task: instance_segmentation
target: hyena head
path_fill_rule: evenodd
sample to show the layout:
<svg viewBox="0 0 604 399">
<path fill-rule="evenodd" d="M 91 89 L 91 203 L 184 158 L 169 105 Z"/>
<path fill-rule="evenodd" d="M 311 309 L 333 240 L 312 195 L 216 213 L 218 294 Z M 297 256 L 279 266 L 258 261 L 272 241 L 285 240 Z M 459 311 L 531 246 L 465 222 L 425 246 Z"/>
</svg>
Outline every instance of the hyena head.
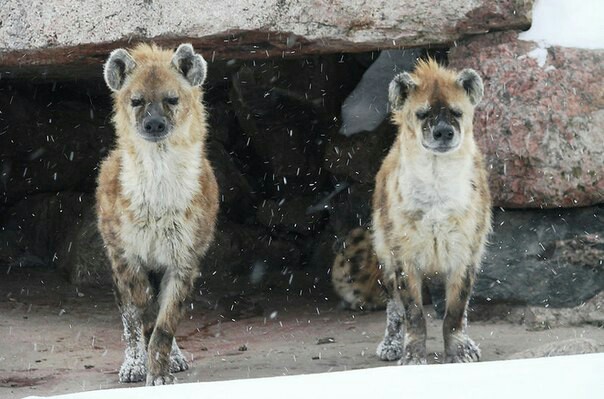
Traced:
<svg viewBox="0 0 604 399">
<path fill-rule="evenodd" d="M 114 106 L 117 135 L 131 135 L 153 143 L 157 143 L 179 134 L 188 134 L 187 124 L 191 123 L 190 117 L 195 114 L 196 108 L 201 106 L 201 86 L 206 76 L 207 64 L 203 57 L 195 53 L 191 44 L 181 44 L 175 52 L 162 49 L 154 45 L 141 44 L 131 51 L 117 49 L 112 52 L 104 66 L 104 77 L 107 84 L 114 93 Z"/>
<path fill-rule="evenodd" d="M 438 65 L 436 61 L 431 60 L 425 61 L 420 61 L 413 73 L 404 72 L 396 76 L 389 85 L 389 97 L 394 121 L 405 135 L 404 140 L 414 140 L 420 149 L 439 155 L 451 153 L 462 147 L 464 143 L 473 140 L 472 124 L 474 109 L 481 99 L 483 94 L 483 84 L 479 75 L 473 69 L 465 69 L 458 73 Z"/>
</svg>

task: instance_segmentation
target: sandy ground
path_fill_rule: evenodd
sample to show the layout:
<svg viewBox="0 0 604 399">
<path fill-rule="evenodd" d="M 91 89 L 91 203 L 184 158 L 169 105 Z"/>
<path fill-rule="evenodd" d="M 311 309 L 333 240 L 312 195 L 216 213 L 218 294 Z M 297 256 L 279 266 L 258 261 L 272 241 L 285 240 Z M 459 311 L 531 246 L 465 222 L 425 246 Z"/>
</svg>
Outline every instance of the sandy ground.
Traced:
<svg viewBox="0 0 604 399">
<path fill-rule="evenodd" d="M 246 296 L 206 294 L 198 296 L 179 328 L 179 343 L 190 360 L 191 369 L 177 375 L 179 382 L 210 381 L 336 371 L 389 365 L 376 358 L 375 349 L 383 334 L 384 312 L 361 313 L 338 309 L 337 300 L 320 295 L 301 295 L 298 290 L 294 296 L 284 293 Z M 0 283 L 0 398 L 20 398 L 31 395 L 49 395 L 122 386 L 118 382 L 117 372 L 122 360 L 121 324 L 111 291 L 107 288 L 87 288 L 80 291 L 48 272 L 12 271 Z M 482 322 L 470 324 L 470 334 L 481 347 L 484 361 L 500 360 L 520 351 L 564 339 L 582 337 L 604 344 L 604 329 L 592 326 L 559 328 L 543 331 L 528 331 L 524 326 L 503 322 Z M 441 321 L 428 317 L 428 349 L 431 363 L 439 363 L 442 351 Z"/>
</svg>

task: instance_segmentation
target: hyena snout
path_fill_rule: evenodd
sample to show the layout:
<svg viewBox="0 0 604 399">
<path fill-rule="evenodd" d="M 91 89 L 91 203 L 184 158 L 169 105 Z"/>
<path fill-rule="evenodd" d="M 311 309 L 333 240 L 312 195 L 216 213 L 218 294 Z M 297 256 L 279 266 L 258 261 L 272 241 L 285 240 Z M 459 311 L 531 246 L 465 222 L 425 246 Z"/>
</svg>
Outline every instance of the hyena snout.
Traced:
<svg viewBox="0 0 604 399">
<path fill-rule="evenodd" d="M 143 126 L 145 133 L 152 135 L 159 135 L 159 136 L 163 135 L 166 130 L 166 119 L 163 117 L 148 117 L 150 118 L 145 118 L 143 122 Z"/>
<path fill-rule="evenodd" d="M 141 134 L 143 138 L 149 141 L 156 142 L 166 138 L 170 132 L 170 124 L 163 111 L 161 105 L 154 103 L 150 103 L 144 113 L 140 126 Z"/>
<path fill-rule="evenodd" d="M 440 153 L 448 152 L 456 149 L 460 144 L 461 138 L 459 132 L 450 124 L 441 121 L 434 126 L 433 127 L 430 132 L 424 140 L 424 147 L 429 150 Z"/>
<path fill-rule="evenodd" d="M 433 137 L 435 141 L 448 145 L 454 137 L 455 132 L 452 126 L 445 124 L 438 124 L 433 131 Z"/>
</svg>

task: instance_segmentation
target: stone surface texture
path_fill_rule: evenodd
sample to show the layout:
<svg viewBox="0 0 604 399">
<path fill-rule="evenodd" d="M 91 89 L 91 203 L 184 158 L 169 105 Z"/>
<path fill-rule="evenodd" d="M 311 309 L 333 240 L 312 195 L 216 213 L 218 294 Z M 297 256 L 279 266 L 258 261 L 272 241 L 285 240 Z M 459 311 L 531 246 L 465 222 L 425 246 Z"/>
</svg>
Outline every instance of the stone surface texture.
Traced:
<svg viewBox="0 0 604 399">
<path fill-rule="evenodd" d="M 277 0 L 223 2 L 184 0 L 164 0 L 125 2 L 114 0 L 99 2 L 75 2 L 63 0 L 42 1 L 4 0 L 0 12 L 0 54 L 5 53 L 0 64 L 15 65 L 39 64 L 37 65 L 95 63 L 115 44 L 124 44 L 139 40 L 153 40 L 163 43 L 174 43 L 190 39 L 209 57 L 265 57 L 269 55 L 297 55 L 321 52 L 343 52 L 449 43 L 466 35 L 494 30 L 527 28 L 531 22 L 532 0 L 456 0 L 440 3 L 438 7 L 427 1 L 416 2 L 391 0 L 303 1 L 289 1 Z"/>
<path fill-rule="evenodd" d="M 475 131 L 480 146 L 485 153 L 490 170 L 490 182 L 495 205 L 506 207 L 537 207 L 542 208 L 586 206 L 604 202 L 604 90 L 602 84 L 604 73 L 604 50 L 587 50 L 559 47 L 539 48 L 537 43 L 518 40 L 516 32 L 486 34 L 460 43 L 449 52 L 449 65 L 457 69 L 474 67 L 484 79 L 485 95 L 477 110 L 475 121 Z M 533 56 L 540 52 L 547 54 L 543 65 Z"/>
</svg>

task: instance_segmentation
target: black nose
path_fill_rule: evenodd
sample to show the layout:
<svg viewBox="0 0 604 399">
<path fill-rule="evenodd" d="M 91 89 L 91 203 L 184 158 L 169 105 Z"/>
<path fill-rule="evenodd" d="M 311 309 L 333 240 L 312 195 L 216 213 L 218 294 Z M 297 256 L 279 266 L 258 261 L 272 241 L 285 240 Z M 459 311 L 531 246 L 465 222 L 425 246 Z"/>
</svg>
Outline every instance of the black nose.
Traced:
<svg viewBox="0 0 604 399">
<path fill-rule="evenodd" d="M 450 126 L 445 126 L 441 127 L 438 127 L 434 129 L 433 133 L 433 137 L 436 141 L 447 142 L 452 140 L 454 135 L 454 131 L 452 127 Z"/>
<path fill-rule="evenodd" d="M 144 121 L 144 129 L 146 133 L 153 134 L 160 134 L 164 132 L 166 128 L 166 125 L 165 118 L 159 118 L 155 117 L 157 118 L 149 118 Z"/>
</svg>

